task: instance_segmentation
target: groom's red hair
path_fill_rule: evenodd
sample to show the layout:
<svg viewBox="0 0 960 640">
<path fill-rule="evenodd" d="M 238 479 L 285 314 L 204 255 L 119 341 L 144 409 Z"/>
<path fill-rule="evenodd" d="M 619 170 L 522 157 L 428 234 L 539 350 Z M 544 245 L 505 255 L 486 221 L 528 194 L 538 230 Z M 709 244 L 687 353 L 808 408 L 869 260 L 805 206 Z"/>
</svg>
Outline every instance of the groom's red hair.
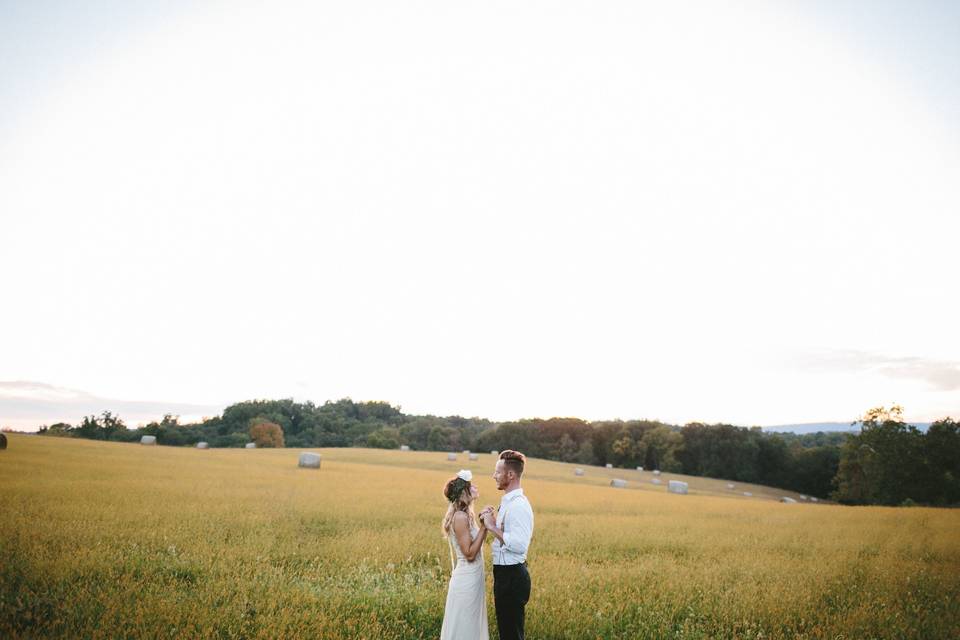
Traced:
<svg viewBox="0 0 960 640">
<path fill-rule="evenodd" d="M 525 463 L 525 455 L 519 452 L 511 450 L 505 450 L 500 453 L 499 459 L 504 461 L 504 466 L 506 469 L 514 471 L 518 478 L 523 474 Z"/>
</svg>

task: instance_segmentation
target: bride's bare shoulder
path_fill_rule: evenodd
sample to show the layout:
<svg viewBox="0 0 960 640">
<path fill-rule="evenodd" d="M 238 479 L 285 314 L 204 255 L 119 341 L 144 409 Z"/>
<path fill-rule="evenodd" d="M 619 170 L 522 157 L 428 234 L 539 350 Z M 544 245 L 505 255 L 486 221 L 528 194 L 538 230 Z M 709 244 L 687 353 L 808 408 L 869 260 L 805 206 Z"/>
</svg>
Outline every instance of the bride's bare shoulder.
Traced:
<svg viewBox="0 0 960 640">
<path fill-rule="evenodd" d="M 459 530 L 463 529 L 464 530 L 468 529 L 468 518 L 467 514 L 461 511 L 458 511 L 453 514 L 452 523 L 453 527 Z"/>
</svg>

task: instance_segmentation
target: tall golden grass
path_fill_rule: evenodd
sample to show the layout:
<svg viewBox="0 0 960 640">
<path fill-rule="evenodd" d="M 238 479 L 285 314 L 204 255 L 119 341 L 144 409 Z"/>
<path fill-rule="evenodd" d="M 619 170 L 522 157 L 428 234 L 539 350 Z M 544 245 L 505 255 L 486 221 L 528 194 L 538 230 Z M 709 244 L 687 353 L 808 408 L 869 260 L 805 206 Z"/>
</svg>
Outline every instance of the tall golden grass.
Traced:
<svg viewBox="0 0 960 640">
<path fill-rule="evenodd" d="M 491 478 L 493 456 L 447 463 L 445 454 L 351 449 L 324 449 L 321 471 L 297 468 L 298 449 L 199 450 L 12 435 L 9 449 L 0 453 L 0 638 L 438 638 L 449 568 L 448 549 L 437 531 L 444 508 L 442 483 L 461 467 L 473 469 L 485 504 L 500 501 Z M 691 495 L 678 497 L 648 483 L 636 472 L 588 468 L 586 477 L 574 477 L 573 466 L 531 459 L 524 485 L 536 512 L 536 529 L 529 560 L 533 586 L 526 627 L 530 638 L 830 638 L 960 638 L 960 513 L 954 510 L 869 508 L 777 503 L 775 490 L 752 499 L 722 494 L 720 482 L 691 479 Z M 627 491 L 607 486 L 611 475 L 633 480 Z"/>
</svg>

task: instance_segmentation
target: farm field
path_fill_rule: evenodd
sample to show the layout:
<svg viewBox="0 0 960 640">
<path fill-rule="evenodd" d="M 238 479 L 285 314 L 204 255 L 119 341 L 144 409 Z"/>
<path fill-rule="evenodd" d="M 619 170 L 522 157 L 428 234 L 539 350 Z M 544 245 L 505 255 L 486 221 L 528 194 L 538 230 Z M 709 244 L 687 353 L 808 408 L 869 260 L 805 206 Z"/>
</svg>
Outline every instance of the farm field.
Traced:
<svg viewBox="0 0 960 640">
<path fill-rule="evenodd" d="M 495 459 L 487 452 L 471 463 L 463 453 L 450 463 L 444 453 L 322 448 L 321 470 L 297 468 L 298 449 L 186 449 L 9 434 L 9 449 L 0 452 L 0 632 L 1 638 L 439 638 L 450 560 L 438 524 L 445 508 L 442 484 L 460 468 L 473 469 L 483 504 L 500 502 L 490 475 Z M 731 492 L 726 481 L 661 474 L 662 486 L 650 484 L 650 472 L 585 467 L 584 477 L 573 476 L 574 465 L 530 459 L 523 483 L 537 516 L 529 563 L 534 586 L 526 616 L 529 638 L 716 638 L 931 639 L 960 637 L 960 514 L 957 510 L 839 506 L 831 504 L 780 504 L 778 498 L 797 494 L 739 483 Z M 690 495 L 668 494 L 668 479 L 689 481 Z M 492 576 L 488 564 L 488 606 L 493 631 Z M 608 486 L 613 477 L 629 480 L 626 490 Z"/>
</svg>

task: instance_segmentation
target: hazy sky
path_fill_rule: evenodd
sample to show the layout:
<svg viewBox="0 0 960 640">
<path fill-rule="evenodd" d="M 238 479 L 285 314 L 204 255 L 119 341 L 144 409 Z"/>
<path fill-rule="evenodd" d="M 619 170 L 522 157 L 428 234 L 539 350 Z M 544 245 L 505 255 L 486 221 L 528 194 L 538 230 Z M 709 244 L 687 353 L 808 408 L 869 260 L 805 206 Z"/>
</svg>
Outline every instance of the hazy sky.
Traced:
<svg viewBox="0 0 960 640">
<path fill-rule="evenodd" d="M 853 419 L 873 405 L 901 403 L 912 421 L 960 415 L 960 260 L 960 4 L 948 2 L 606 2 L 351 2 L 321 2 L 0 2 L 0 266 L 4 306 L 0 318 L 0 425 L 26 427 L 109 408 L 134 423 L 169 410 L 189 416 L 214 414 L 231 402 L 254 398 L 387 400 L 409 413 L 479 415 L 494 419 L 565 416 L 770 424 Z"/>
</svg>

